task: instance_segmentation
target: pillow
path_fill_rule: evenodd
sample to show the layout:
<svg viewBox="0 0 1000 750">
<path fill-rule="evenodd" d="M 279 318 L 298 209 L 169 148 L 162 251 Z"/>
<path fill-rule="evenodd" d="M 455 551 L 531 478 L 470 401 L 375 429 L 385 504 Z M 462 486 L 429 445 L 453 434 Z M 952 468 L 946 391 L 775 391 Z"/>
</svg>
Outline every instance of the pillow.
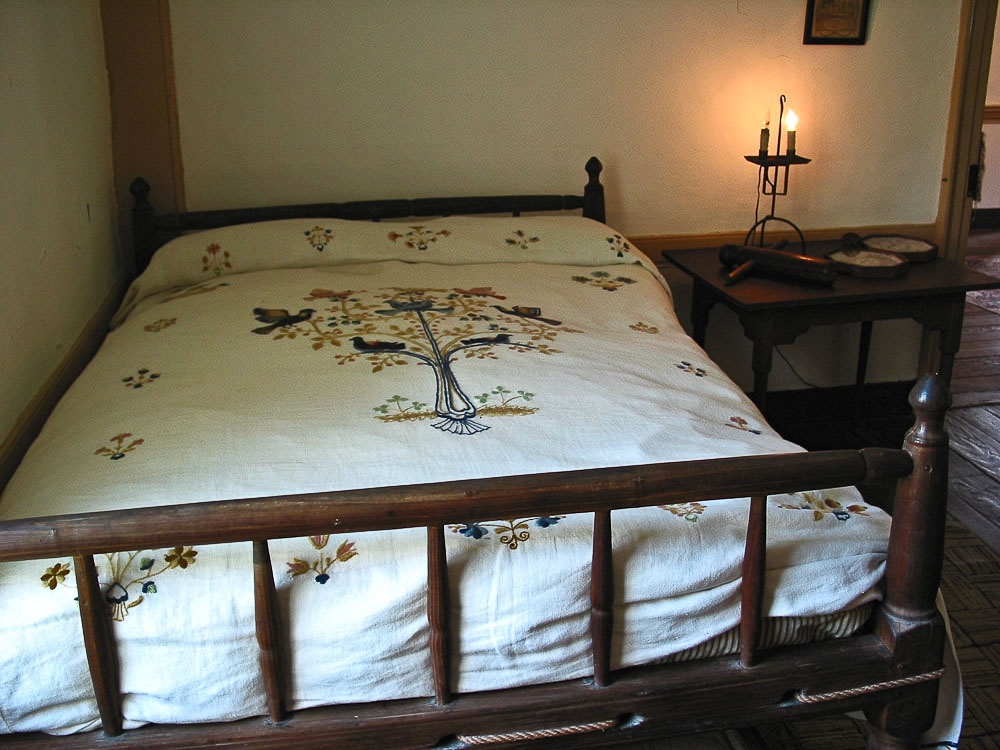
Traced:
<svg viewBox="0 0 1000 750">
<path fill-rule="evenodd" d="M 144 298 L 162 291 L 207 282 L 227 275 L 276 268 L 292 268 L 362 263 L 392 260 L 446 264 L 529 262 L 582 266 L 601 266 L 639 263 L 653 270 L 655 266 L 615 230 L 602 223 L 582 217 L 537 215 L 526 217 L 459 216 L 397 222 L 376 222 L 335 219 L 289 219 L 228 226 L 187 234 L 170 241 L 157 251 L 146 270 L 133 282 L 112 322 L 115 326 Z"/>
</svg>

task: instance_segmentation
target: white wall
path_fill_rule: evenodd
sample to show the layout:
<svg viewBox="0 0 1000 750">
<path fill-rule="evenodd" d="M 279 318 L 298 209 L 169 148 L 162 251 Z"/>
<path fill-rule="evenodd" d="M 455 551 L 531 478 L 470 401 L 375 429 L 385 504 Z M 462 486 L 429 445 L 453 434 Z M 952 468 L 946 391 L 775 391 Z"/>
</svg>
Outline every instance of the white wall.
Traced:
<svg viewBox="0 0 1000 750">
<path fill-rule="evenodd" d="M 484 192 L 576 190 L 582 184 L 584 160 L 594 153 L 606 164 L 609 222 L 630 236 L 746 230 L 754 221 L 757 173 L 742 155 L 756 151 L 762 119 L 770 109 L 773 141 L 781 92 L 799 116 L 798 152 L 814 161 L 793 171 L 790 195 L 778 199 L 777 211 L 806 229 L 887 224 L 930 224 L 936 220 L 961 1 L 879 0 L 873 4 L 869 38 L 863 46 L 802 45 L 805 5 L 801 0 L 398 0 L 219 0 L 197 3 L 173 1 L 171 10 L 181 141 L 189 209 L 288 202 Z M 854 380 L 856 327 L 815 329 L 785 351 L 808 381 L 830 386 Z M 870 380 L 915 378 L 920 328 L 904 321 L 876 324 Z M 750 386 L 749 347 L 733 315 L 714 314 L 708 350 L 745 389 Z M 801 388 L 802 382 L 776 357 L 772 388 Z"/>
<path fill-rule="evenodd" d="M 0 383 L 0 440 L 8 434 L 21 413 L 65 355 L 115 283 L 120 267 L 115 248 L 116 238 L 112 169 L 109 97 L 98 2 L 94 0 L 49 0 L 3 0 L 0 4 L 0 185 Z"/>
</svg>

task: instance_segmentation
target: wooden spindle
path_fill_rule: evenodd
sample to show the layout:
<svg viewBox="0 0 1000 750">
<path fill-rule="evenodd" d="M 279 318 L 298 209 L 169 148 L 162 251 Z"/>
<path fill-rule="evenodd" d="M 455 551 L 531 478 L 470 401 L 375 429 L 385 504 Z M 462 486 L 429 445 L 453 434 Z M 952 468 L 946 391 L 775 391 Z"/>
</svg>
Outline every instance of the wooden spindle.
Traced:
<svg viewBox="0 0 1000 750">
<path fill-rule="evenodd" d="M 743 667 L 750 668 L 756 661 L 761 623 L 766 565 L 766 495 L 756 495 L 751 498 L 748 518 L 746 542 L 742 568 L 740 633 L 740 660 Z"/>
<path fill-rule="evenodd" d="M 610 683 L 611 642 L 613 623 L 614 588 L 612 546 L 611 519 L 609 510 L 601 510 L 594 513 L 593 545 L 590 596 L 591 600 L 591 634 L 595 685 L 605 686 Z"/>
<path fill-rule="evenodd" d="M 78 601 L 88 664 L 104 732 L 110 736 L 118 736 L 123 732 L 118 661 L 114 637 L 93 557 L 89 555 L 75 555 L 74 564 L 78 593 Z"/>
<path fill-rule="evenodd" d="M 436 702 L 440 705 L 444 705 L 450 701 L 450 667 L 451 657 L 450 598 L 444 528 L 439 526 L 428 526 L 427 531 L 428 587 L 427 602 L 427 610 L 429 627 L 429 643 L 433 674 Z"/>
<path fill-rule="evenodd" d="M 265 690 L 269 719 L 274 723 L 279 723 L 287 717 L 284 686 L 285 665 L 282 646 L 284 638 L 268 544 L 266 540 L 253 541 L 253 560 L 256 636 L 259 650 L 259 661 Z"/>
</svg>

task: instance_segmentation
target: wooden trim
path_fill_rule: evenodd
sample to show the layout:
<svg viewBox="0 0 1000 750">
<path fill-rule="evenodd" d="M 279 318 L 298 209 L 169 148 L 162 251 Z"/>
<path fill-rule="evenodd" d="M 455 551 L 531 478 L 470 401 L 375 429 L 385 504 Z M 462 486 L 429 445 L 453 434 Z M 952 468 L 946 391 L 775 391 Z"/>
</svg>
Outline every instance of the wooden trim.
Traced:
<svg viewBox="0 0 1000 750">
<path fill-rule="evenodd" d="M 7 483 L 58 401 L 94 355 L 104 338 L 108 323 L 121 302 L 129 282 L 128 274 L 123 273 L 116 282 L 95 313 L 84 328 L 65 357 L 22 413 L 11 431 L 0 445 L 0 489 Z"/>
<path fill-rule="evenodd" d="M 118 210 L 120 243 L 126 250 L 126 257 L 132 257 L 131 202 L 128 187 L 132 179 L 141 174 L 154 181 L 158 188 L 156 199 L 157 210 L 166 213 L 184 211 L 185 201 L 168 0 L 101 0 L 100 7 L 110 94 L 112 130 L 112 149 Z"/>
<path fill-rule="evenodd" d="M 642 235 L 629 237 L 630 242 L 656 262 L 660 259 L 660 253 L 665 250 L 720 246 L 724 244 L 733 244 L 742 245 L 746 237 L 746 230 L 712 233 L 671 235 Z M 915 224 L 913 225 L 887 225 L 814 229 L 803 231 L 807 242 L 837 239 L 847 232 L 853 232 L 863 236 L 871 234 L 899 234 L 924 238 L 929 240 L 934 236 L 935 224 Z M 787 239 L 791 244 L 791 249 L 798 249 L 798 235 L 791 231 L 769 230 L 768 235 L 772 240 Z"/>
<path fill-rule="evenodd" d="M 996 124 L 1000 123 L 1000 105 L 986 105 L 984 108 L 983 120 L 984 124 Z"/>
</svg>

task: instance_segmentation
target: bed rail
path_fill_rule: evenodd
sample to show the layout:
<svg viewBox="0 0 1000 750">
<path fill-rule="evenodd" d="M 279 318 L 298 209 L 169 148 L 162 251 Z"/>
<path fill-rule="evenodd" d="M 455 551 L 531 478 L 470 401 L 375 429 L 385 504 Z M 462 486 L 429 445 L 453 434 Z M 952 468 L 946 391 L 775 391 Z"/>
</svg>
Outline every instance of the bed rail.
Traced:
<svg viewBox="0 0 1000 750">
<path fill-rule="evenodd" d="M 149 201 L 151 186 L 141 176 L 134 179 L 129 189 L 133 196 L 132 223 L 136 274 L 145 269 L 157 248 L 169 240 L 185 232 L 267 220 L 306 218 L 330 218 L 373 221 L 396 218 L 443 216 L 473 214 L 510 214 L 514 216 L 529 212 L 550 212 L 582 209 L 583 216 L 603 222 L 605 218 L 604 189 L 599 177 L 603 167 L 599 159 L 592 157 L 585 164 L 588 180 L 581 195 L 527 195 L 479 196 L 357 201 L 340 203 L 324 203 L 197 211 L 157 215 Z"/>
<path fill-rule="evenodd" d="M 115 551 L 243 541 L 252 541 L 258 645 L 270 721 L 277 724 L 286 719 L 285 680 L 289 666 L 267 540 L 320 533 L 427 527 L 429 645 L 437 707 L 451 707 L 451 609 L 444 540 L 446 524 L 536 512 L 595 513 L 591 575 L 591 626 L 594 684 L 602 690 L 615 683 L 610 669 L 614 587 L 611 535 L 613 509 L 751 496 L 744 561 L 739 670 L 730 677 L 734 685 L 744 680 L 737 672 L 764 674 L 756 641 L 761 624 L 766 542 L 766 495 L 900 478 L 888 556 L 885 599 L 878 612 L 870 653 L 873 665 L 856 669 L 853 676 L 875 681 L 875 691 L 920 679 L 921 699 L 881 703 L 870 717 L 884 736 L 903 735 L 926 721 L 928 702 L 936 697 L 935 669 L 940 667 L 944 623 L 933 606 L 941 570 L 947 478 L 947 440 L 942 421 L 950 399 L 941 380 L 929 375 L 915 387 L 910 399 L 917 416 L 902 449 L 868 449 L 729 458 L 300 495 L 234 500 L 0 522 L 0 561 L 73 556 L 88 658 L 105 733 L 113 736 L 123 733 L 115 645 L 92 555 Z M 820 673 L 817 692 L 844 685 L 845 676 L 834 670 Z M 834 698 L 834 705 L 870 706 L 871 697 Z M 818 669 L 802 664 L 797 669 L 813 680 Z M 803 701 L 793 702 L 795 710 L 809 710 Z"/>
</svg>

